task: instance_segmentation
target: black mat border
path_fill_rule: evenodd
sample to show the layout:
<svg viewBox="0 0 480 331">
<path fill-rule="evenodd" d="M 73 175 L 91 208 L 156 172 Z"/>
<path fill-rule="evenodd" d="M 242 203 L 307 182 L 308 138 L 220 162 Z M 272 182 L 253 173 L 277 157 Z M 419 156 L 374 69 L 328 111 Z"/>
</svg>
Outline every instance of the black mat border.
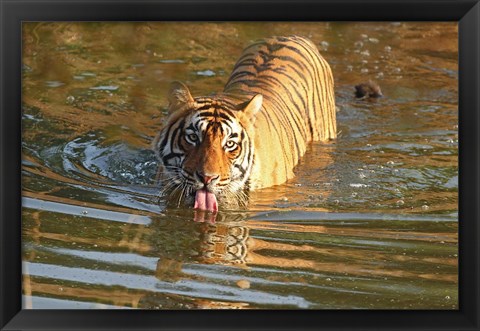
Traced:
<svg viewBox="0 0 480 331">
<path fill-rule="evenodd" d="M 209 330 L 300 330 L 321 329 L 368 330 L 390 329 L 441 330 L 479 330 L 479 219 L 479 90 L 479 30 L 480 6 L 477 1 L 352 1 L 245 1 L 181 1 L 114 1 L 70 0 L 44 1 L 0 0 L 1 27 L 0 34 L 1 49 L 0 134 L 0 245 L 0 327 L 4 330 Z M 52 310 L 21 310 L 20 215 L 21 204 L 20 191 L 20 146 L 21 142 L 20 129 L 21 21 L 103 21 L 113 21 L 373 21 L 459 21 L 460 70 L 459 85 L 460 126 L 459 130 L 460 152 L 460 211 L 459 215 L 460 257 L 460 311 L 325 310 L 205 311 L 182 311 Z"/>
</svg>

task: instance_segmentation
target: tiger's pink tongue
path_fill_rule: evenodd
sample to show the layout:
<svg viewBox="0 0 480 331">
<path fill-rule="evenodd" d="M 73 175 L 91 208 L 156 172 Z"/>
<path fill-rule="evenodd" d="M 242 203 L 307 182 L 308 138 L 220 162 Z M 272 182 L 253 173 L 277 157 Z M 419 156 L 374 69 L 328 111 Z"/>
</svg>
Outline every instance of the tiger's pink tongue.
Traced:
<svg viewBox="0 0 480 331">
<path fill-rule="evenodd" d="M 201 189 L 196 191 L 194 208 L 197 209 L 205 210 L 214 212 L 218 211 L 217 200 L 215 194 L 209 192 L 205 189 Z"/>
</svg>

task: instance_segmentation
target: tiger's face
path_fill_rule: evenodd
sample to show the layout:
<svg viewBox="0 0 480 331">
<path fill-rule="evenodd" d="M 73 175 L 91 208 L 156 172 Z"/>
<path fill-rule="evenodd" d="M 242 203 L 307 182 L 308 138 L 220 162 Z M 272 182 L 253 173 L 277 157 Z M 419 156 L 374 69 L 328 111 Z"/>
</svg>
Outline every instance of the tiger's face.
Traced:
<svg viewBox="0 0 480 331">
<path fill-rule="evenodd" d="M 256 113 L 262 108 L 262 95 L 256 95 L 249 102 L 237 105 L 220 98 L 193 98 L 186 86 L 176 81 L 171 87 L 169 95 L 169 108 L 170 116 L 166 124 L 157 137 L 154 146 L 160 165 L 159 171 L 163 181 L 162 190 L 170 204 L 183 205 L 189 205 L 195 208 L 214 212 L 218 210 L 219 205 L 237 205 L 246 202 L 247 197 L 245 191 L 253 164 L 254 150 L 251 134 Z"/>
</svg>

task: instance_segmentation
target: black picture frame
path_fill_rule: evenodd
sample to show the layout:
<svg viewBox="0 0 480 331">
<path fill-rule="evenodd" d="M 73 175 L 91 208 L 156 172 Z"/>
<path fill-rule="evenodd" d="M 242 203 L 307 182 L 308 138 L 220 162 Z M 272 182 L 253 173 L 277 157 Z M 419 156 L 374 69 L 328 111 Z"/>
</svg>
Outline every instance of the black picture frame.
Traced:
<svg viewBox="0 0 480 331">
<path fill-rule="evenodd" d="M 473 0 L 390 1 L 354 0 L 321 1 L 291 0 L 270 1 L 238 0 L 232 1 L 210 0 L 138 0 L 117 1 L 67 0 L 0 0 L 1 25 L 0 36 L 1 43 L 0 174 L 1 219 L 0 278 L 0 330 L 98 330 L 102 329 L 141 330 L 250 330 L 296 330 L 323 329 L 372 330 L 377 329 L 480 330 L 479 243 L 479 168 L 479 124 L 480 4 Z M 414 310 L 401 311 L 391 310 L 327 310 L 323 311 L 297 310 L 226 311 L 212 310 L 197 311 L 97 310 L 22 310 L 21 297 L 21 176 L 21 23 L 26 21 L 160 21 L 419 21 L 457 21 L 459 25 L 459 212 L 459 311 Z"/>
</svg>

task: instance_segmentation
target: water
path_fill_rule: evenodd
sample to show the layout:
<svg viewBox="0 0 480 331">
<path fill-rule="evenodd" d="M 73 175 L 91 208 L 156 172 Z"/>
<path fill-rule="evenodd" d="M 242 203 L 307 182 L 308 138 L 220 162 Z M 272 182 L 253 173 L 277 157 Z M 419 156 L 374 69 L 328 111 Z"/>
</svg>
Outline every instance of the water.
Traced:
<svg viewBox="0 0 480 331">
<path fill-rule="evenodd" d="M 104 309 L 117 308 L 175 309 L 205 308 L 330 309 L 458 309 L 458 57 L 456 23 L 268 23 L 24 23 L 23 44 L 22 174 L 23 196 L 23 284 L 24 308 Z M 166 117 L 166 91 L 171 80 L 186 81 L 195 96 L 221 90 L 242 48 L 257 38 L 294 33 L 311 38 L 331 65 L 335 77 L 338 126 L 341 133 L 335 143 L 313 143 L 296 170 L 296 177 L 286 184 L 253 192 L 247 209 L 220 212 L 217 217 L 187 209 L 167 209 L 154 182 L 157 163 L 149 145 Z M 385 97 L 373 100 L 355 100 L 353 85 L 371 79 L 379 83 Z"/>
</svg>

